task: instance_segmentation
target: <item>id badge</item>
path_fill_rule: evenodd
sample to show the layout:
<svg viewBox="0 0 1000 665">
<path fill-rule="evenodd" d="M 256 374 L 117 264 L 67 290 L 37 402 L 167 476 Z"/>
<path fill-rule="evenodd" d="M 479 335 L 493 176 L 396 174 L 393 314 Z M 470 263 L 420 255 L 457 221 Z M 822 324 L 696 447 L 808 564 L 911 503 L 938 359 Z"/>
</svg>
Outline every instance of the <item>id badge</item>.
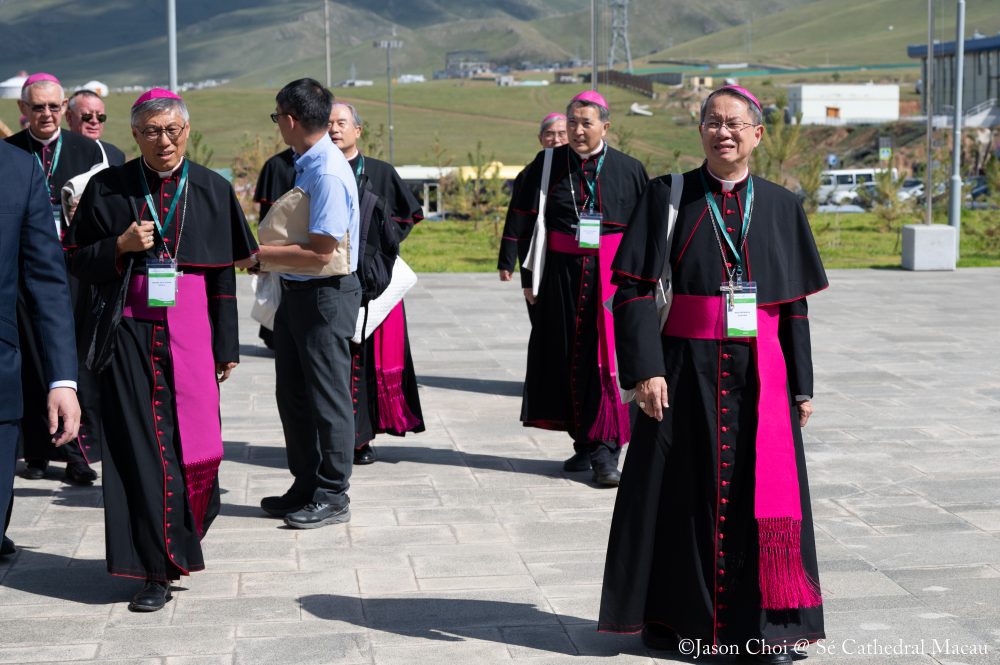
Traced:
<svg viewBox="0 0 1000 665">
<path fill-rule="evenodd" d="M 176 261 L 171 260 L 147 262 L 147 306 L 152 307 L 170 307 L 176 305 L 177 283 L 178 274 Z"/>
<path fill-rule="evenodd" d="M 726 335 L 730 338 L 751 338 L 757 336 L 757 288 L 755 282 L 740 282 L 733 285 L 724 282 L 721 287 L 724 310 L 726 314 Z"/>
<path fill-rule="evenodd" d="M 588 212 L 579 214 L 579 223 L 577 236 L 579 247 L 587 249 L 599 249 L 600 245 L 602 214 L 600 213 Z"/>
<path fill-rule="evenodd" d="M 55 228 L 57 237 L 61 238 L 62 234 L 62 224 L 61 215 L 62 211 L 60 205 L 52 204 L 51 208 L 54 220 Z"/>
</svg>

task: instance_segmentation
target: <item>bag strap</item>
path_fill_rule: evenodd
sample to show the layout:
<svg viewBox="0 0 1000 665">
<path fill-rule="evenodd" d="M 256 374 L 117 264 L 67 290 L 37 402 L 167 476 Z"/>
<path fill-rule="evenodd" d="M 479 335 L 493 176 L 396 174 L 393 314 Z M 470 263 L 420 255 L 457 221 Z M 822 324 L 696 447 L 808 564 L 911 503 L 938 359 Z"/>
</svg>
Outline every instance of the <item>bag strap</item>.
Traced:
<svg viewBox="0 0 1000 665">
<path fill-rule="evenodd" d="M 672 241 L 684 185 L 684 179 L 683 174 L 673 173 L 671 176 L 671 188 L 667 220 L 667 246 L 668 252 L 672 245 Z"/>
<path fill-rule="evenodd" d="M 545 148 L 544 152 L 542 176 L 540 185 L 538 211 L 538 215 L 536 219 L 536 223 L 540 222 L 544 225 L 544 218 L 548 192 L 550 182 L 552 161 L 554 148 Z"/>
</svg>

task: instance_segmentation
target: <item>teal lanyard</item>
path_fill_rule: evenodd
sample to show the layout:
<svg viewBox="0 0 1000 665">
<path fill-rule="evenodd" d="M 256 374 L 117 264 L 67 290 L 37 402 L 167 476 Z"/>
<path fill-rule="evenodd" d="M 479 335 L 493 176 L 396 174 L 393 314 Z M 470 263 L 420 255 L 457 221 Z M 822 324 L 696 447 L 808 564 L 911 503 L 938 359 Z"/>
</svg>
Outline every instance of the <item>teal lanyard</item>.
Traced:
<svg viewBox="0 0 1000 665">
<path fill-rule="evenodd" d="M 364 157 L 359 152 L 359 159 L 358 164 L 355 170 L 355 175 L 358 186 L 360 186 L 360 180 L 361 176 L 364 172 Z"/>
<path fill-rule="evenodd" d="M 746 200 L 742 222 L 740 250 L 739 251 L 726 229 L 722 214 L 717 205 L 702 171 L 699 169 L 699 173 L 707 202 L 713 218 L 717 225 L 722 237 L 724 238 L 730 249 L 737 265 L 736 275 L 742 278 L 743 270 L 743 260 L 741 251 L 745 246 L 750 224 L 754 197 L 752 179 L 748 176 Z"/>
<path fill-rule="evenodd" d="M 54 155 L 49 169 L 46 175 L 46 183 L 51 189 L 50 180 L 57 166 L 61 153 L 62 141 L 61 133 L 60 136 L 57 140 Z M 38 153 L 33 153 L 37 160 L 42 171 L 46 172 L 44 165 Z"/>
<path fill-rule="evenodd" d="M 607 145 L 606 143 L 597 164 L 593 180 L 588 179 L 583 171 L 581 163 L 581 173 L 588 190 L 588 207 L 590 212 L 593 213 L 597 198 L 596 191 L 598 178 L 604 162 L 607 151 Z"/>
<path fill-rule="evenodd" d="M 142 181 L 145 199 L 153 221 L 162 239 L 165 238 L 164 230 L 169 227 L 175 213 L 177 204 L 186 185 L 188 172 L 188 163 L 185 159 L 182 169 L 178 186 L 162 226 L 157 211 L 158 206 L 153 201 L 148 184 L 146 180 L 145 172 L 144 171 Z"/>
</svg>

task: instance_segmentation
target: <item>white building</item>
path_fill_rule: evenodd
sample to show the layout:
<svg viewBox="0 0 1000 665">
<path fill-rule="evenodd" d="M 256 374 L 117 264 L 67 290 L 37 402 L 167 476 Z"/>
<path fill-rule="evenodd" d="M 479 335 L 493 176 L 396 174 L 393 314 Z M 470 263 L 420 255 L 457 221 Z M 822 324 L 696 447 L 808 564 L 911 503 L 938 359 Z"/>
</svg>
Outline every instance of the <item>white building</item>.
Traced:
<svg viewBox="0 0 1000 665">
<path fill-rule="evenodd" d="M 899 85 L 887 85 L 863 84 L 861 85 L 794 85 L 788 87 L 788 99 L 789 109 L 793 118 L 797 113 L 802 112 L 802 124 L 827 124 L 831 125 L 854 124 L 875 124 L 897 121 L 899 117 Z"/>
</svg>

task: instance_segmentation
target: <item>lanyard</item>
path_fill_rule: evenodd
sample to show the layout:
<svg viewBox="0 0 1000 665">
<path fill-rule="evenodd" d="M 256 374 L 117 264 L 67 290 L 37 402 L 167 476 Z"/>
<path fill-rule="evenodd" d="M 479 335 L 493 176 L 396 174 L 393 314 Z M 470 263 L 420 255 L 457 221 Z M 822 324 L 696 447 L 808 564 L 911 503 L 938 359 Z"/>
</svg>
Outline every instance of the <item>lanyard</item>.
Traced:
<svg viewBox="0 0 1000 665">
<path fill-rule="evenodd" d="M 361 176 L 364 172 L 364 157 L 359 153 L 358 165 L 355 170 L 356 183 L 360 186 L 360 180 Z"/>
<path fill-rule="evenodd" d="M 152 198 L 144 170 L 142 172 L 143 177 L 142 181 L 145 199 L 153 221 L 162 239 L 165 238 L 164 229 L 169 227 L 175 213 L 177 204 L 186 185 L 188 172 L 188 163 L 185 159 L 182 169 L 178 186 L 162 226 L 157 211 L 157 207 Z"/>
<path fill-rule="evenodd" d="M 54 155 L 48 171 L 46 174 L 46 184 L 51 188 L 49 181 L 57 166 L 61 153 L 62 141 L 61 133 L 60 136 L 57 140 Z M 33 153 L 37 160 L 42 171 L 45 172 L 45 167 L 38 153 Z"/>
<path fill-rule="evenodd" d="M 699 174 L 703 187 L 706 199 L 713 218 L 720 232 L 720 237 L 724 238 L 730 249 L 737 265 L 735 273 L 741 279 L 743 272 L 743 260 L 741 252 L 745 246 L 750 225 L 754 198 L 752 178 L 748 176 L 747 189 L 747 199 L 744 211 L 741 233 L 740 249 L 738 250 L 726 229 L 722 214 L 717 205 L 707 183 L 703 172 L 699 169 Z"/>
<path fill-rule="evenodd" d="M 593 214 L 597 197 L 597 183 L 607 152 L 607 144 L 605 143 L 596 167 L 593 180 L 588 179 L 581 165 L 581 174 L 589 192 L 586 205 Z M 577 215 L 579 218 L 579 210 L 577 206 L 573 184 L 572 170 L 570 168 L 570 177 L 569 179 L 572 199 L 574 207 L 577 211 Z M 569 151 L 567 151 L 567 161 L 569 161 Z"/>
</svg>

